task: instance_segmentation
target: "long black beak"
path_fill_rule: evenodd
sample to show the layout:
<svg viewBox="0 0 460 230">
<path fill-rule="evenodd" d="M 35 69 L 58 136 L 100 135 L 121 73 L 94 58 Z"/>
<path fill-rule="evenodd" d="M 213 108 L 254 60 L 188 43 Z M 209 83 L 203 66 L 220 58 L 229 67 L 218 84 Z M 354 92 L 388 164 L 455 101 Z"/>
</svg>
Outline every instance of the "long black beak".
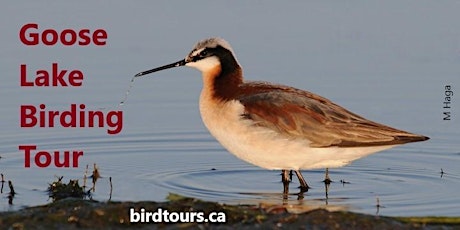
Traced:
<svg viewBox="0 0 460 230">
<path fill-rule="evenodd" d="M 163 66 L 149 70 L 138 73 L 133 77 L 139 77 L 155 72 L 171 68 L 182 66 L 183 66 L 187 63 L 186 62 L 184 58 L 183 60 Z"/>
</svg>

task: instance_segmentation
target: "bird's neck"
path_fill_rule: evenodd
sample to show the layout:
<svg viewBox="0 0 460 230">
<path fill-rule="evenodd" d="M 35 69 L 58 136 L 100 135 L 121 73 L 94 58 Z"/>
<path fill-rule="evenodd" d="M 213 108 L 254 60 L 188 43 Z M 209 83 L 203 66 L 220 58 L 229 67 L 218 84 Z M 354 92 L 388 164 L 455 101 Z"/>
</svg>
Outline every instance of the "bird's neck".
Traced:
<svg viewBox="0 0 460 230">
<path fill-rule="evenodd" d="M 228 101 L 236 98 L 239 91 L 239 87 L 243 82 L 242 70 L 239 64 L 230 69 L 219 65 L 210 70 L 203 74 L 203 93 L 207 94 L 211 98 L 209 99 L 224 101 Z"/>
</svg>

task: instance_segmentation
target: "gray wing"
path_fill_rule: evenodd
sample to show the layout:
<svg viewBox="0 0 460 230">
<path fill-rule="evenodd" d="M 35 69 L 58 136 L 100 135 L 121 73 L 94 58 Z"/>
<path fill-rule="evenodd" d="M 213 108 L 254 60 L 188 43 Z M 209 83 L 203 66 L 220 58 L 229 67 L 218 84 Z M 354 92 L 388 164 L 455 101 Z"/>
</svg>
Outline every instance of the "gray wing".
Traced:
<svg viewBox="0 0 460 230">
<path fill-rule="evenodd" d="M 277 131 L 292 138 L 305 138 L 312 141 L 311 147 L 327 147 L 331 146 L 348 147 L 386 145 L 394 145 L 425 140 L 429 138 L 423 136 L 414 134 L 400 130 L 368 120 L 345 109 L 326 99 L 306 91 L 290 88 L 281 88 L 277 90 L 272 89 L 255 94 L 249 94 L 240 98 L 239 99 L 246 109 L 242 115 L 243 119 L 250 119 L 254 121 L 256 125 L 266 127 Z"/>
</svg>

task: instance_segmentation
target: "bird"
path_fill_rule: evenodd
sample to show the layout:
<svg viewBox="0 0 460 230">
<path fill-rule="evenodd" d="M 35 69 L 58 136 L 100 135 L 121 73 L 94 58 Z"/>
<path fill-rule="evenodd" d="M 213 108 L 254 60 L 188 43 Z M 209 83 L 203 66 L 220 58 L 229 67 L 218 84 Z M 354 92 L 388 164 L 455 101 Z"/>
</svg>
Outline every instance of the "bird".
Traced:
<svg viewBox="0 0 460 230">
<path fill-rule="evenodd" d="M 300 170 L 341 167 L 365 156 L 403 144 L 428 140 L 428 137 L 393 128 L 367 119 L 344 108 L 325 98 L 308 91 L 288 86 L 259 81 L 246 81 L 243 76 L 243 71 L 230 44 L 218 36 L 198 41 L 185 58 L 173 63 L 138 73 L 132 79 L 163 70 L 183 66 L 193 67 L 201 72 L 203 84 L 199 100 L 199 109 L 203 123 L 215 139 L 231 153 L 242 160 L 265 169 L 281 171 L 284 192 L 287 192 L 294 171 L 299 181 L 301 192 L 306 192 L 310 187 L 302 175 Z"/>
</svg>

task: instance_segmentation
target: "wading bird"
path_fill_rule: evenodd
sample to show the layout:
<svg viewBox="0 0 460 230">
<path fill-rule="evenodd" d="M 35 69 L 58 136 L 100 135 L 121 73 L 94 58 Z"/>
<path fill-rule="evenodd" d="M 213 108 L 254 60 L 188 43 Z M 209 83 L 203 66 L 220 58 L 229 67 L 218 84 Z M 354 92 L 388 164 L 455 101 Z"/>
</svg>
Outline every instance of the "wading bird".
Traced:
<svg viewBox="0 0 460 230">
<path fill-rule="evenodd" d="M 391 148 L 395 146 L 411 142 L 423 141 L 430 138 L 397 129 L 368 120 L 334 103 L 327 99 L 310 92 L 287 86 L 261 82 L 244 81 L 242 69 L 229 43 L 220 38 L 208 38 L 197 43 L 185 59 L 163 66 L 136 74 L 135 78 L 151 73 L 175 67 L 184 66 L 194 67 L 202 72 L 203 87 L 201 92 L 199 106 L 202 120 L 210 132 L 226 149 L 237 157 L 243 160 L 263 168 L 274 170 L 282 170 L 282 179 L 286 193 L 290 182 L 289 171 L 293 170 L 299 179 L 301 192 L 307 191 L 309 187 L 301 173 L 300 169 L 311 169 L 337 167 L 346 165 L 355 160 L 376 152 Z"/>
</svg>

